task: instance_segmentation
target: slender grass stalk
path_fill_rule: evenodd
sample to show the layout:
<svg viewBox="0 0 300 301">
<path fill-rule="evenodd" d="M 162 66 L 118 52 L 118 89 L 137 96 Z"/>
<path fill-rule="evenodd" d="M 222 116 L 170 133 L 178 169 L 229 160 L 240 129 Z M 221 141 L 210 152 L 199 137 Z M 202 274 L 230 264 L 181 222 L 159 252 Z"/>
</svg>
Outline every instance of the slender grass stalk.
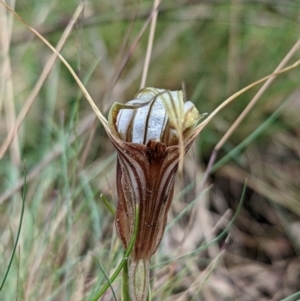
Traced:
<svg viewBox="0 0 300 301">
<path fill-rule="evenodd" d="M 66 253 L 67 260 L 66 279 L 71 278 L 71 271 L 70 266 L 71 252 L 72 244 L 71 240 L 73 220 L 72 213 L 72 204 L 70 179 L 70 175 L 68 171 L 69 153 L 68 155 L 67 138 L 66 140 L 67 135 L 65 132 L 65 126 L 63 119 L 61 125 L 62 129 L 59 134 L 61 143 L 63 149 L 61 159 L 62 173 L 64 194 L 66 199 L 65 200 L 67 208 L 67 221 L 66 225 L 67 241 L 66 240 L 67 254 Z M 71 290 L 70 285 L 66 285 L 65 294 L 65 299 L 69 301 L 71 294 Z"/>
<path fill-rule="evenodd" d="M 116 301 L 117 301 L 117 298 L 111 282 L 110 281 L 109 277 L 105 271 L 105 270 L 99 261 L 95 258 L 96 261 L 99 267 L 104 275 L 111 290 L 114 298 L 115 300 Z M 125 267 L 124 268 L 125 270 Z"/>
<path fill-rule="evenodd" d="M 19 239 L 21 231 L 23 220 L 24 212 L 25 208 L 26 196 L 27 187 L 26 182 L 27 172 L 26 161 L 24 164 L 24 182 L 22 194 L 22 205 L 20 219 L 17 234 L 16 239 L 12 252 L 6 271 L 2 282 L 0 286 L 0 290 L 1 292 L 3 288 L 10 270 L 13 260 L 15 254 Z"/>
</svg>

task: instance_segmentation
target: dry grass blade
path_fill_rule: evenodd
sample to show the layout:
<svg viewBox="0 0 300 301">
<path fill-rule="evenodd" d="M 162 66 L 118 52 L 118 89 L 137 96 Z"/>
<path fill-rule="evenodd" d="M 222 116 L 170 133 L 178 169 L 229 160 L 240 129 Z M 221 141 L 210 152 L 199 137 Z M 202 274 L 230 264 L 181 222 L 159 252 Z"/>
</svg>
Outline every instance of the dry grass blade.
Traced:
<svg viewBox="0 0 300 301">
<path fill-rule="evenodd" d="M 153 11 L 152 19 L 151 24 L 150 30 L 149 39 L 147 47 L 146 57 L 145 59 L 142 77 L 141 82 L 140 89 L 145 87 L 147 75 L 148 75 L 148 70 L 150 62 L 151 55 L 153 44 L 154 37 L 156 24 L 159 6 L 161 2 L 162 1 L 156 0 L 154 0 Z"/>
<path fill-rule="evenodd" d="M 2 45 L 2 51 L 1 55 L 3 58 L 1 71 L 2 71 L 0 86 L 1 95 L 0 96 L 0 112 L 1 112 L 2 105 L 4 101 L 5 116 L 7 131 L 8 132 L 15 127 L 16 118 L 15 111 L 14 93 L 12 81 L 12 71 L 10 57 L 9 57 L 11 37 L 13 21 L 13 16 L 7 15 L 7 11 L 4 7 L 0 7 L 0 28 L 2 28 L 2 33 L 0 36 L 0 45 Z M 11 149 L 11 153 L 12 161 L 16 167 L 20 165 L 20 156 L 18 136 L 12 141 Z"/>
</svg>

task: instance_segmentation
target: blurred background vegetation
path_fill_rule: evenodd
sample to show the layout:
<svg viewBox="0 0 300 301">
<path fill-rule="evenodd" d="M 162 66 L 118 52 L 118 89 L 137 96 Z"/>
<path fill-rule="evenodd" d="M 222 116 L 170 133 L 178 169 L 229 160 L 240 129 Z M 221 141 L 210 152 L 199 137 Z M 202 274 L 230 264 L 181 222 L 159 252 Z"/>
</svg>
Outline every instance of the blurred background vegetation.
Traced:
<svg viewBox="0 0 300 301">
<path fill-rule="evenodd" d="M 220 151 L 204 192 L 200 191 L 202 176 L 215 146 L 258 90 L 258 86 L 245 93 L 220 112 L 202 132 L 187 156 L 183 176 L 178 181 L 165 237 L 153 261 L 151 276 L 154 300 L 300 300 L 300 96 L 299 67 L 277 77 Z M 103 286 L 106 281 L 105 272 L 110 275 L 122 258 L 122 247 L 116 235 L 113 219 L 101 200 L 101 193 L 114 207 L 117 202 L 115 183 L 115 152 L 104 131 L 68 70 L 58 60 L 34 99 L 17 135 L 0 161 L 0 282 L 3 279 L 15 241 L 21 213 L 25 160 L 27 167 L 27 195 L 20 239 L 9 275 L 0 296 L 0 300 L 89 300 L 95 291 Z M 179 91 L 184 84 L 187 99 L 191 99 L 202 113 L 210 113 L 225 99 L 247 85 L 271 73 L 299 39 L 300 19 L 300 1 L 245 0 L 177 1 L 164 0 L 160 5 L 150 66 L 146 86 Z M 149 34 L 149 26 L 141 32 L 151 14 L 153 1 L 86 0 L 84 10 L 76 23 L 61 52 L 82 80 L 98 106 L 106 116 L 112 102 L 125 102 L 133 98 L 139 89 Z M 52 52 L 8 11 L 0 4 L 0 49 L 1 53 L 0 106 L 0 148 L 13 126 L 17 117 L 24 108 Z M 6 1 L 27 22 L 36 29 L 53 45 L 57 44 L 80 1 Z M 214 239 L 229 223 L 239 203 L 246 177 L 247 187 L 243 205 L 226 241 L 224 236 L 201 252 L 199 248 Z M 120 300 L 120 282 L 118 279 L 101 300 Z M 298 50 L 289 63 L 300 60 Z M 177 258 L 195 251 L 191 256 Z"/>
</svg>

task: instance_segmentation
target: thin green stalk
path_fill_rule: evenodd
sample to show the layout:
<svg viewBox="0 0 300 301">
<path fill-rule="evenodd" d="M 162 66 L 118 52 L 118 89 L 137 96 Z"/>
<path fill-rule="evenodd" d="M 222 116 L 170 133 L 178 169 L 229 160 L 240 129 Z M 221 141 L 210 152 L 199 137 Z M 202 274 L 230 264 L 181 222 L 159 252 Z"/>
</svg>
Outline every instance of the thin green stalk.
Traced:
<svg viewBox="0 0 300 301">
<path fill-rule="evenodd" d="M 114 299 L 117 301 L 117 298 L 114 290 L 112 286 L 112 282 L 111 284 L 109 277 L 102 266 L 100 262 L 96 259 L 96 261 L 98 265 L 105 277 L 109 285 L 109 286 L 111 289 Z"/>
<path fill-rule="evenodd" d="M 125 253 L 123 258 L 118 267 L 114 273 L 110 278 L 108 282 L 103 286 L 101 290 L 97 292 L 91 300 L 92 301 L 97 301 L 105 292 L 115 280 L 116 278 L 122 270 L 131 252 L 135 242 L 137 236 L 138 228 L 138 224 L 139 210 L 138 206 L 136 206 L 135 215 L 135 219 L 134 232 L 132 237 L 128 248 Z"/>
<path fill-rule="evenodd" d="M 152 296 L 151 287 L 149 283 L 148 295 L 147 297 L 147 301 L 152 301 Z"/>
<path fill-rule="evenodd" d="M 22 206 L 20 220 L 17 235 L 16 239 L 8 266 L 5 273 L 3 280 L 0 287 L 0 292 L 3 288 L 5 283 L 12 264 L 13 260 L 15 254 L 19 239 L 22 226 L 23 219 L 25 207 L 26 193 L 26 180 L 27 174 L 26 161 L 24 164 L 24 182 L 22 194 Z"/>
<path fill-rule="evenodd" d="M 129 301 L 131 300 L 129 292 L 129 284 L 128 267 L 128 261 L 127 259 L 123 269 L 122 289 L 122 301 Z"/>
<path fill-rule="evenodd" d="M 61 162 L 61 166 L 63 182 L 63 186 L 65 198 L 67 209 L 67 220 L 66 224 L 67 238 L 67 255 L 66 264 L 67 266 L 65 279 L 71 278 L 71 269 L 70 265 L 71 257 L 71 251 L 72 245 L 71 238 L 73 221 L 72 212 L 72 203 L 70 181 L 71 176 L 68 171 L 68 164 L 69 160 L 68 155 L 69 155 L 68 151 L 69 149 L 67 144 L 68 138 L 67 140 L 67 135 L 65 132 L 65 126 L 63 118 L 62 120 L 62 128 L 60 133 L 59 131 L 59 137 L 61 141 L 62 149 Z M 71 295 L 71 288 L 69 284 L 65 288 L 65 300 L 69 300 Z"/>
</svg>

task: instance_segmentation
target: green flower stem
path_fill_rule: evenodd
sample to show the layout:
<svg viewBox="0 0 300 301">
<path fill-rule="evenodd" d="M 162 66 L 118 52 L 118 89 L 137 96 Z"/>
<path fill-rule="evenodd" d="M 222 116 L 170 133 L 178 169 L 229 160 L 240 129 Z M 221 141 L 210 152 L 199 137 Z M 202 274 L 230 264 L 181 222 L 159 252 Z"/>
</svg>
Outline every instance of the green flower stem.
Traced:
<svg viewBox="0 0 300 301">
<path fill-rule="evenodd" d="M 127 266 L 127 261 L 128 257 L 130 254 L 134 245 L 137 236 L 138 228 L 138 224 L 139 210 L 138 206 L 136 206 L 135 215 L 135 219 L 134 232 L 132 237 L 128 248 L 125 253 L 123 258 L 118 267 L 114 273 L 111 277 L 109 281 L 105 284 L 99 292 L 97 292 L 91 300 L 92 301 L 96 301 L 101 297 L 114 281 L 126 264 Z"/>
<path fill-rule="evenodd" d="M 130 295 L 129 292 L 129 283 L 128 266 L 128 261 L 126 260 L 123 270 L 122 288 L 122 301 L 131 301 Z"/>
</svg>

